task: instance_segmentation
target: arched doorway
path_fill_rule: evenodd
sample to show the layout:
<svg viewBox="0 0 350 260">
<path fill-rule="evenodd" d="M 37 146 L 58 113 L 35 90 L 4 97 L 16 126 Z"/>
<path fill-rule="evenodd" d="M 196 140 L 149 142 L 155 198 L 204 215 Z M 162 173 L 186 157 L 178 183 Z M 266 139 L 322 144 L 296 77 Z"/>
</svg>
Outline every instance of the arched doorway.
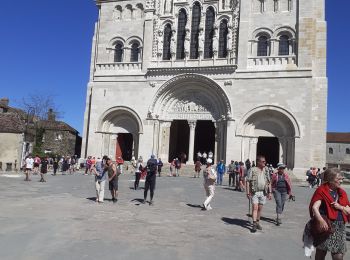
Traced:
<svg viewBox="0 0 350 260">
<path fill-rule="evenodd" d="M 291 113 L 284 109 L 276 106 L 268 105 L 254 108 L 246 114 L 238 124 L 236 135 L 242 137 L 241 148 L 241 159 L 244 160 L 248 159 L 255 161 L 257 155 L 264 155 L 268 163 L 275 165 L 279 162 L 286 164 L 289 169 L 294 169 L 295 145 L 295 138 L 299 138 L 300 134 L 299 125 Z"/>
<path fill-rule="evenodd" d="M 225 159 L 226 147 L 226 134 L 227 120 L 231 120 L 231 106 L 226 94 L 220 86 L 214 81 L 201 75 L 193 74 L 184 74 L 175 77 L 165 83 L 157 92 L 148 113 L 148 119 L 153 120 L 159 138 L 154 144 L 153 151 L 162 157 L 171 159 L 178 151 L 174 152 L 173 143 L 182 144 L 183 150 L 187 150 L 188 163 L 192 163 L 195 158 L 195 154 L 202 148 L 207 154 L 211 149 L 215 156 Z M 181 129 L 182 133 L 174 136 L 175 126 L 179 124 L 183 126 Z M 200 146 L 210 140 L 204 147 Z M 209 136 L 209 139 L 204 138 Z"/>
<path fill-rule="evenodd" d="M 100 120 L 98 133 L 100 133 L 102 141 L 101 146 L 101 156 L 106 155 L 110 156 L 115 159 L 120 156 L 125 160 L 131 160 L 132 156 L 138 157 L 139 143 L 138 145 L 139 136 L 142 132 L 142 125 L 141 121 L 139 117 L 134 111 L 129 108 L 125 107 L 115 107 L 106 111 L 102 116 Z"/>
</svg>

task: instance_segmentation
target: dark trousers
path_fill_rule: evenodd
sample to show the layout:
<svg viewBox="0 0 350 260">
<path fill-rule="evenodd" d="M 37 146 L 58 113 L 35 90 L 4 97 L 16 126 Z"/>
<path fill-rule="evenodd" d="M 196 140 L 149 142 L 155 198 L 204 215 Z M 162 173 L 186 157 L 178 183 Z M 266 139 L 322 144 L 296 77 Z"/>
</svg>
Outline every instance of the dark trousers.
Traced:
<svg viewBox="0 0 350 260">
<path fill-rule="evenodd" d="M 139 182 L 141 177 L 141 172 L 135 172 L 135 178 L 134 187 L 135 191 L 139 186 Z"/>
<path fill-rule="evenodd" d="M 151 202 L 153 200 L 154 192 L 156 184 L 156 174 L 155 174 L 151 176 L 147 176 L 145 182 L 144 198 L 146 201 L 148 190 L 150 190 L 150 198 Z"/>
<path fill-rule="evenodd" d="M 233 172 L 230 172 L 229 175 L 229 186 L 231 186 L 231 180 L 232 182 L 232 186 L 234 186 L 235 182 L 235 176 Z"/>
</svg>

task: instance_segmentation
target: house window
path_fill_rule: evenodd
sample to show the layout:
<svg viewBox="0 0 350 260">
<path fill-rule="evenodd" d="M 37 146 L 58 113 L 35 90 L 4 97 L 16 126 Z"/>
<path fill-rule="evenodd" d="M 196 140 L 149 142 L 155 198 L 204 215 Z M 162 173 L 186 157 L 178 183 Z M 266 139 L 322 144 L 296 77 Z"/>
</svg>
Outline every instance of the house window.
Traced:
<svg viewBox="0 0 350 260">
<path fill-rule="evenodd" d="M 329 154 L 333 154 L 333 148 L 329 148 Z"/>
<path fill-rule="evenodd" d="M 350 154 L 350 148 L 346 148 L 346 154 Z"/>
<path fill-rule="evenodd" d="M 171 58 L 171 52 L 170 48 L 171 42 L 172 33 L 171 26 L 170 24 L 166 24 L 164 30 L 163 48 L 163 60 L 170 60 Z"/>
<path fill-rule="evenodd" d="M 62 140 L 62 134 L 56 133 L 55 136 L 55 140 L 58 141 Z"/>
<path fill-rule="evenodd" d="M 214 26 L 215 18 L 214 9 L 211 7 L 209 7 L 206 12 L 205 31 L 205 35 L 204 54 L 204 58 L 212 58 L 213 56 L 213 44 Z"/>
<path fill-rule="evenodd" d="M 183 59 L 185 58 L 184 47 L 184 43 L 186 34 L 186 30 L 185 29 L 187 21 L 187 17 L 186 13 L 184 9 L 179 10 L 178 25 L 177 42 L 177 46 L 176 59 Z"/>
<path fill-rule="evenodd" d="M 268 38 L 265 36 L 261 36 L 258 38 L 257 55 L 258 56 L 268 56 Z"/>
<path fill-rule="evenodd" d="M 131 46 L 131 52 L 130 61 L 133 62 L 138 62 L 139 58 L 139 44 L 138 42 L 134 42 Z"/>
<path fill-rule="evenodd" d="M 200 4 L 197 2 L 196 2 L 193 7 L 192 12 L 192 22 L 191 37 L 190 54 L 190 58 L 193 59 L 198 59 L 198 43 L 199 31 L 199 27 L 201 16 L 201 11 Z"/>
<path fill-rule="evenodd" d="M 228 31 L 227 20 L 225 19 L 223 19 L 220 24 L 219 39 L 219 47 L 218 54 L 219 58 L 223 58 L 227 57 L 227 39 Z"/>
<path fill-rule="evenodd" d="M 115 46 L 115 49 L 114 62 L 122 62 L 123 60 L 123 43 L 118 41 Z"/>
<path fill-rule="evenodd" d="M 282 55 L 289 55 L 289 37 L 285 35 L 282 35 L 279 40 L 279 53 L 280 57 Z"/>
</svg>

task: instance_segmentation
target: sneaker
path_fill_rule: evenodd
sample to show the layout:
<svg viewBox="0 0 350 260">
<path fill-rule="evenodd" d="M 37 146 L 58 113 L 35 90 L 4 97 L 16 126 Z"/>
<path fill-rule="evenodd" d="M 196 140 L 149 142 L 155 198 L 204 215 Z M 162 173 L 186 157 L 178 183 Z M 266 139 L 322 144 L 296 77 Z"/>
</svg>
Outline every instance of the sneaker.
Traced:
<svg viewBox="0 0 350 260">
<path fill-rule="evenodd" d="M 149 206 L 154 206 L 154 202 L 152 200 L 149 202 Z"/>
<path fill-rule="evenodd" d="M 255 223 L 253 223 L 253 226 L 251 230 L 251 233 L 256 233 L 257 229 L 257 224 Z"/>
<path fill-rule="evenodd" d="M 258 221 L 256 224 L 256 228 L 259 230 L 262 230 L 262 227 Z"/>
<path fill-rule="evenodd" d="M 209 204 L 207 207 L 207 210 L 212 210 L 212 208 Z"/>
<path fill-rule="evenodd" d="M 144 201 L 143 199 L 141 203 L 143 204 L 147 203 L 146 202 L 145 198 Z"/>
</svg>

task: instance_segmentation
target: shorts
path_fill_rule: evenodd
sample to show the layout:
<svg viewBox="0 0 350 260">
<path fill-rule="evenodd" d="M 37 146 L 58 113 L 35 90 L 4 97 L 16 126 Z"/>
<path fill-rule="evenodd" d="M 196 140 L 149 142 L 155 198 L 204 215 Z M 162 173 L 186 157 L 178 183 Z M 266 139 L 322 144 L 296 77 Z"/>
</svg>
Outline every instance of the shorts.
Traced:
<svg viewBox="0 0 350 260">
<path fill-rule="evenodd" d="M 110 191 L 114 190 L 118 190 L 118 179 L 119 178 L 115 177 L 110 181 L 109 182 L 109 189 Z"/>
<path fill-rule="evenodd" d="M 32 168 L 26 168 L 26 171 L 32 171 Z"/>
<path fill-rule="evenodd" d="M 39 163 L 34 163 L 34 168 L 39 167 Z"/>
<path fill-rule="evenodd" d="M 47 169 L 45 169 L 41 170 L 42 175 L 43 174 L 46 174 L 47 173 Z"/>
<path fill-rule="evenodd" d="M 257 204 L 264 205 L 266 202 L 266 196 L 264 195 L 264 191 L 257 191 L 259 192 L 255 192 L 254 195 L 253 194 L 251 201 L 252 199 L 252 204 Z"/>
</svg>

